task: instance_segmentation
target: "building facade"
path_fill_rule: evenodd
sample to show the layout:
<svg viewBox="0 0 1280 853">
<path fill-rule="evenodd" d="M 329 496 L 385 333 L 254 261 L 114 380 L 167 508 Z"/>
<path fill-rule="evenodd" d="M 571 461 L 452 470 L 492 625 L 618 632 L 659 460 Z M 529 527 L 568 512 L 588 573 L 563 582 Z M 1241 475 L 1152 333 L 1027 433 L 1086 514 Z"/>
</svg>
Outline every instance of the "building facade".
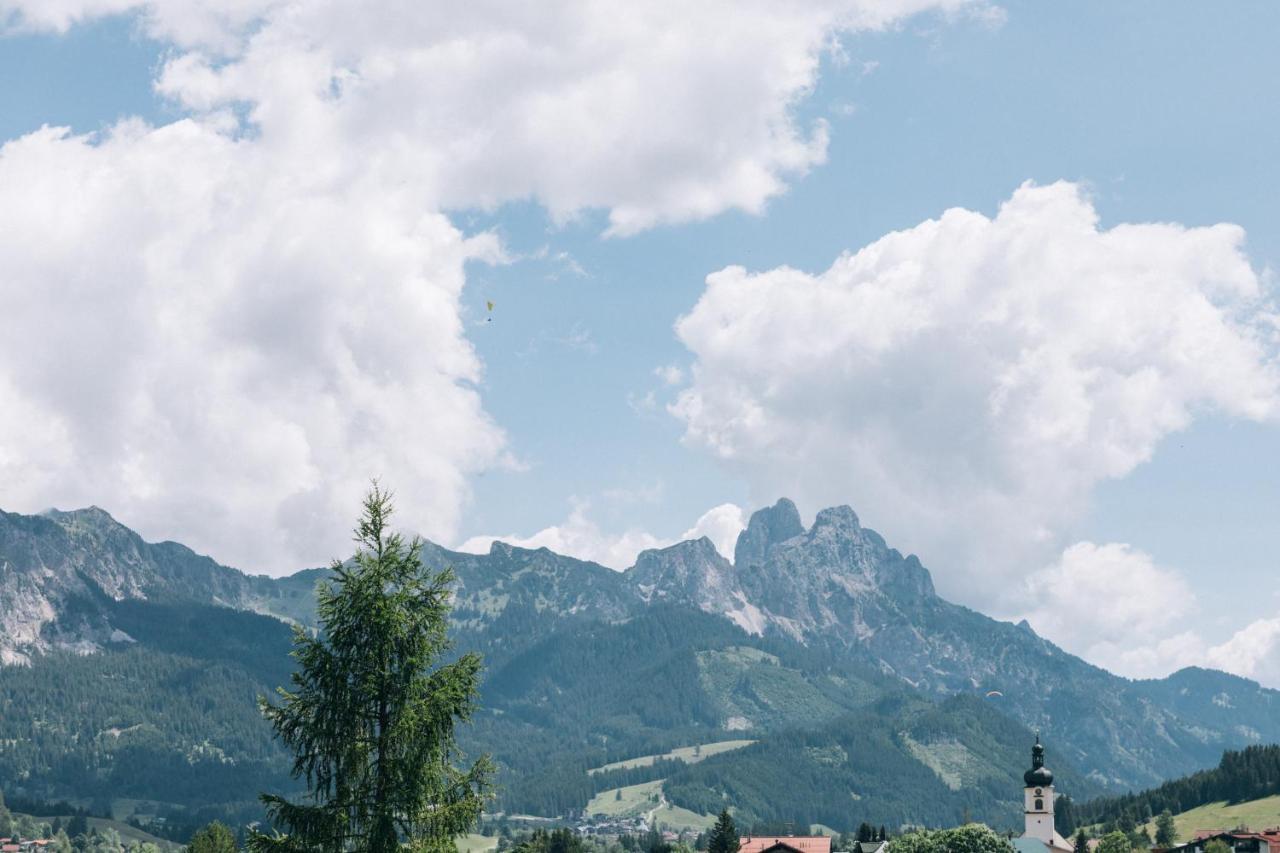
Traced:
<svg viewBox="0 0 1280 853">
<path fill-rule="evenodd" d="M 1024 773 L 1024 833 L 1014 844 L 1020 853 L 1045 853 L 1050 850 L 1056 853 L 1068 853 L 1073 849 L 1071 844 L 1056 831 L 1054 824 L 1054 799 L 1053 774 L 1044 764 L 1044 748 L 1037 736 L 1032 749 L 1032 767 Z"/>
</svg>

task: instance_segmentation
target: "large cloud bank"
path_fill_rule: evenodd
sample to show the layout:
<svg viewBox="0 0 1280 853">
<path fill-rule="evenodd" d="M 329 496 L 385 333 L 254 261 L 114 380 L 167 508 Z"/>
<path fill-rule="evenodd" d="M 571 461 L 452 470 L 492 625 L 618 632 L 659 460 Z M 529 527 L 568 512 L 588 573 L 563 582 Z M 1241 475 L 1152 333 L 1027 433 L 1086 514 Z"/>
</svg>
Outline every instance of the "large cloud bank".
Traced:
<svg viewBox="0 0 1280 853">
<path fill-rule="evenodd" d="M 13 510 L 101 503 L 149 536 L 176 538 L 249 570 L 286 571 L 346 552 L 350 518 L 369 476 L 381 475 L 398 491 L 402 523 L 440 540 L 453 537 L 472 472 L 504 463 L 508 440 L 486 414 L 478 391 L 483 369 L 467 339 L 460 301 L 468 259 L 502 260 L 492 238 L 465 236 L 440 212 L 532 197 L 562 218 L 586 208 L 604 208 L 617 235 L 737 208 L 755 211 L 825 156 L 826 127 L 796 121 L 793 107 L 811 91 L 823 55 L 844 32 L 883 27 L 921 10 L 974 7 L 963 0 L 815 3 L 800 9 L 769 3 L 404 3 L 393 0 L 0 0 L 0 20 L 9 30 L 59 32 L 105 14 L 132 14 L 169 49 L 155 85 L 186 117 L 161 128 L 130 120 L 88 137 L 45 128 L 0 147 L 0 504 Z"/>
<path fill-rule="evenodd" d="M 694 357 L 691 379 L 670 410 L 686 425 L 685 441 L 711 452 L 745 477 L 758 500 L 785 493 L 816 507 L 851 500 L 893 541 L 916 551 L 933 567 L 943 593 L 1011 615 L 1033 614 L 1055 640 L 1135 674 L 1209 656 L 1201 642 L 1176 654 L 1128 653 L 1121 636 L 1142 636 L 1142 625 L 1167 627 L 1183 582 L 1122 545 L 1071 545 L 1070 536 L 1098 483 L 1126 475 L 1152 455 L 1161 441 L 1207 410 L 1253 420 L 1274 420 L 1280 405 L 1280 376 L 1275 361 L 1275 320 L 1261 278 L 1247 260 L 1242 229 L 1231 225 L 1126 224 L 1104 229 L 1089 199 L 1073 184 L 1020 187 L 993 218 L 959 208 L 844 255 L 820 275 L 784 268 L 752 273 L 734 266 L 709 276 L 704 295 L 675 329 Z M 1095 603 L 1109 592 L 1127 598 L 1092 607 L 1088 627 L 1056 615 L 1064 591 L 1082 591 Z M 1039 571 L 1039 583 L 1026 583 L 1028 571 Z"/>
</svg>

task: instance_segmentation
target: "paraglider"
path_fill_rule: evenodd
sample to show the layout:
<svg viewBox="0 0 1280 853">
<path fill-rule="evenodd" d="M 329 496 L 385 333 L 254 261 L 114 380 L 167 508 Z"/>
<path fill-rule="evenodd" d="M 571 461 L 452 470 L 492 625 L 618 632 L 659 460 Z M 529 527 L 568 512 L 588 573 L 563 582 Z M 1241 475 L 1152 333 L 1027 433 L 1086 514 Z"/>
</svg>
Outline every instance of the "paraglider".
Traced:
<svg viewBox="0 0 1280 853">
<path fill-rule="evenodd" d="M 491 314 L 494 308 L 494 302 L 490 300 L 486 300 L 487 311 Z M 486 317 L 486 322 L 492 322 L 492 316 L 488 316 L 490 317 Z"/>
<path fill-rule="evenodd" d="M 1003 698 L 1003 694 L 997 690 L 993 690 L 986 693 L 986 698 L 999 697 Z"/>
</svg>

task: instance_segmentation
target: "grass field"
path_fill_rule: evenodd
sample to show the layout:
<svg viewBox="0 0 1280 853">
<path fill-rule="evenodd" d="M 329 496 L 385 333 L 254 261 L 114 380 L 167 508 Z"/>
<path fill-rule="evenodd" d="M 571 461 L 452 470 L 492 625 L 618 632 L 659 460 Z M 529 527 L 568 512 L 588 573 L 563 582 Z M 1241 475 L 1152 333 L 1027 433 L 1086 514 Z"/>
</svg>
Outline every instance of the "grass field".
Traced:
<svg viewBox="0 0 1280 853">
<path fill-rule="evenodd" d="M 1218 802 L 1199 807 L 1174 816 L 1178 840 L 1182 842 L 1190 839 L 1198 829 L 1233 829 L 1241 825 L 1257 830 L 1280 826 L 1280 795 L 1234 804 Z M 1153 823 L 1146 825 L 1149 831 L 1154 837 L 1155 827 Z"/>
<path fill-rule="evenodd" d="M 485 836 L 477 834 L 469 834 L 455 841 L 459 853 L 483 853 L 487 851 L 496 849 L 498 840 L 497 836 Z"/>
<path fill-rule="evenodd" d="M 716 822 L 716 816 L 699 814 L 683 808 L 669 804 L 665 804 L 654 813 L 652 822 L 654 826 L 677 831 L 684 829 L 699 831 L 710 829 Z"/>
<path fill-rule="evenodd" d="M 716 816 L 704 815 L 673 805 L 666 801 L 661 789 L 664 779 L 604 791 L 592 798 L 585 810 L 586 814 L 621 818 L 648 816 L 652 826 L 675 830 L 690 829 L 698 831 L 709 828 L 715 824 Z"/>
<path fill-rule="evenodd" d="M 168 853 L 181 850 L 182 845 L 159 838 L 120 821 L 106 819 L 88 816 L 87 821 L 90 827 L 101 831 L 108 828 L 115 830 L 123 841 L 150 842 L 156 845 L 159 849 Z M 64 825 L 72 819 L 69 814 L 59 816 L 33 816 L 33 820 L 39 823 L 52 823 L 57 817 Z M 15 812 L 15 817 L 21 816 Z"/>
<path fill-rule="evenodd" d="M 681 747 L 662 754 L 647 755 L 608 764 L 589 770 L 590 774 L 618 769 L 628 769 L 651 766 L 659 759 L 676 759 L 689 763 L 695 763 L 713 755 L 741 748 L 753 744 L 755 740 L 727 740 L 694 746 Z"/>
<path fill-rule="evenodd" d="M 589 815 L 602 815 L 612 817 L 632 817 L 644 815 L 662 804 L 661 786 L 664 780 L 654 781 L 603 791 L 591 799 L 586 806 L 585 813 Z"/>
</svg>

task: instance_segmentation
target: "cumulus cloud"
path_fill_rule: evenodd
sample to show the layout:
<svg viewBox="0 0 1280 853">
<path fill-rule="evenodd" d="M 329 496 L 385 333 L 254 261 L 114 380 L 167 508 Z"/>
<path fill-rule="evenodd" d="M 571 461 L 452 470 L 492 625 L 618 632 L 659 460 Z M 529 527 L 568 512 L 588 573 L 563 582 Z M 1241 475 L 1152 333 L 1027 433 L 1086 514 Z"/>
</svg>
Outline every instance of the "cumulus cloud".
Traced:
<svg viewBox="0 0 1280 853">
<path fill-rule="evenodd" d="M 132 13 L 167 52 L 155 86 L 186 116 L 162 128 L 129 121 L 88 137 L 45 128 L 2 146 L 0 160 L 0 503 L 17 510 L 98 502 L 150 536 L 177 538 L 251 570 L 281 571 L 327 559 L 348 549 L 347 526 L 368 476 L 381 475 L 399 494 L 403 524 L 440 540 L 453 536 L 472 472 L 504 463 L 506 442 L 479 399 L 481 366 L 465 336 L 460 299 L 468 259 L 503 259 L 492 238 L 462 235 L 440 211 L 533 198 L 563 219 L 589 207 L 607 210 L 613 233 L 705 217 L 733 207 L 755 211 L 826 155 L 826 128 L 797 120 L 794 107 L 812 90 L 824 51 L 845 32 L 888 27 L 911 13 L 981 6 L 966 0 L 834 0 L 797 10 L 770 3 L 678 3 L 407 4 L 390 0 L 0 0 L 0 25 L 10 30 L 61 32 L 97 16 Z"/>
<path fill-rule="evenodd" d="M 578 500 L 565 522 L 545 528 L 529 536 L 511 535 L 502 536 L 486 535 L 471 537 L 458 546 L 458 550 L 467 553 L 487 553 L 492 543 L 498 541 L 524 548 L 534 549 L 544 547 L 559 553 L 594 562 L 621 571 L 634 565 L 636 556 L 643 550 L 667 547 L 679 541 L 708 537 L 720 553 L 731 560 L 737 536 L 746 527 L 746 513 L 742 508 L 730 503 L 718 505 L 704 513 L 695 524 L 676 539 L 662 538 L 640 529 L 633 528 L 620 532 L 603 531 L 589 516 L 590 503 Z"/>
<path fill-rule="evenodd" d="M 1127 545 L 1115 543 L 1100 545 L 1085 541 L 1068 547 L 1056 563 L 1031 575 L 1026 582 L 1027 591 L 1036 606 L 1026 617 L 1037 630 L 1051 637 L 1078 637 L 1092 644 L 1086 657 L 1100 662 L 1104 655 L 1099 650 L 1125 646 L 1160 633 L 1184 616 L 1194 597 L 1189 587 L 1179 575 L 1156 565 L 1150 556 Z"/>
<path fill-rule="evenodd" d="M 458 546 L 458 550 L 467 553 L 487 553 L 492 543 L 499 541 L 522 548 L 535 549 L 545 547 L 557 553 L 595 562 L 616 570 L 624 570 L 634 564 L 635 557 L 641 550 L 662 547 L 670 543 L 642 530 L 632 529 L 618 533 L 604 532 L 589 516 L 589 503 L 577 502 L 565 522 L 539 530 L 530 536 L 508 535 L 504 536 L 482 535 L 469 538 Z"/>
<path fill-rule="evenodd" d="M 1036 631 L 1064 648 L 1110 671 L 1136 678 L 1161 677 L 1181 667 L 1195 665 L 1211 667 L 1258 680 L 1267 686 L 1280 687 L 1280 618 L 1259 619 L 1245 625 L 1224 642 L 1213 646 L 1187 618 L 1200 610 L 1193 590 L 1177 571 L 1157 565 L 1151 556 L 1126 544 L 1079 542 L 1065 549 L 1058 560 L 1031 575 L 1025 580 L 1025 592 L 1034 605 L 1023 615 Z"/>
<path fill-rule="evenodd" d="M 1194 604 L 1194 592 L 1177 572 L 1158 566 L 1150 555 L 1122 543 L 1099 544 L 1086 541 L 1069 546 L 1054 563 L 1026 577 L 1025 596 L 1034 604 L 1023 615 L 1036 631 L 1064 648 L 1114 672 L 1133 677 L 1161 676 L 1202 656 L 1205 645 L 1193 634 L 1176 631 Z"/>
<path fill-rule="evenodd" d="M 680 536 L 680 540 L 693 540 L 704 536 L 711 540 L 719 553 L 727 559 L 732 560 L 737 539 L 748 523 L 748 513 L 741 507 L 732 503 L 724 503 L 705 512 L 694 525 Z"/>
<path fill-rule="evenodd" d="M 1209 648 L 1204 656 L 1205 665 L 1253 678 L 1268 686 L 1280 689 L 1280 617 L 1255 620 L 1238 631 L 1226 642 Z"/>
<path fill-rule="evenodd" d="M 824 123 L 801 124 L 793 107 L 814 88 L 822 58 L 844 33 L 889 27 L 909 15 L 928 10 L 981 12 L 987 4 L 976 0 L 842 0 L 783 6 L 766 1 L 606 3 L 560 0 L 536 4 L 357 2 L 350 0 L 237 0 L 231 4 L 189 0 L 0 0 L 0 14 L 21 28 L 62 30 L 85 18 L 127 10 L 139 12 L 150 34 L 179 48 L 160 76 L 159 90 L 191 110 L 206 111 L 246 103 L 262 132 L 359 145 L 374 134 L 385 141 L 374 157 L 362 157 L 364 166 L 416 177 L 446 209 L 535 197 L 562 219 L 586 208 L 607 208 L 613 233 L 626 234 L 660 223 L 704 218 L 731 208 L 758 211 L 794 177 L 825 160 L 828 133 Z"/>
<path fill-rule="evenodd" d="M 471 471 L 500 462 L 504 436 L 485 414 L 474 386 L 481 368 L 462 331 L 458 303 L 467 259 L 486 256 L 494 242 L 486 237 L 467 239 L 441 215 L 421 213 L 412 195 L 374 184 L 301 175 L 252 143 L 233 140 L 204 122 L 184 121 L 161 129 L 125 124 L 98 140 L 46 129 L 0 148 L 0 290 L 5 308 L 0 316 L 0 476 L 5 504 L 32 509 L 98 503 L 147 532 L 168 531 L 247 569 L 281 571 L 324 561 L 349 551 L 349 523 L 370 477 L 380 475 L 397 491 L 403 515 L 434 536 L 452 534 Z"/>
<path fill-rule="evenodd" d="M 676 323 L 677 335 L 695 357 L 690 383 L 670 409 L 686 425 L 685 442 L 713 453 L 750 482 L 755 498 L 784 493 L 816 506 L 851 501 L 894 541 L 916 551 L 934 568 L 942 591 L 967 602 L 997 602 L 1009 610 L 1029 607 L 1021 573 L 1056 559 L 1099 482 L 1124 476 L 1152 456 L 1163 437 L 1188 426 L 1200 411 L 1259 420 L 1275 418 L 1280 392 L 1268 298 L 1243 249 L 1244 233 L 1234 225 L 1127 224 L 1102 229 L 1093 206 L 1077 185 L 1058 183 L 1019 188 L 993 218 L 959 208 L 841 256 L 830 269 L 815 275 L 786 267 L 755 273 L 733 266 L 711 275 L 696 306 Z"/>
</svg>

